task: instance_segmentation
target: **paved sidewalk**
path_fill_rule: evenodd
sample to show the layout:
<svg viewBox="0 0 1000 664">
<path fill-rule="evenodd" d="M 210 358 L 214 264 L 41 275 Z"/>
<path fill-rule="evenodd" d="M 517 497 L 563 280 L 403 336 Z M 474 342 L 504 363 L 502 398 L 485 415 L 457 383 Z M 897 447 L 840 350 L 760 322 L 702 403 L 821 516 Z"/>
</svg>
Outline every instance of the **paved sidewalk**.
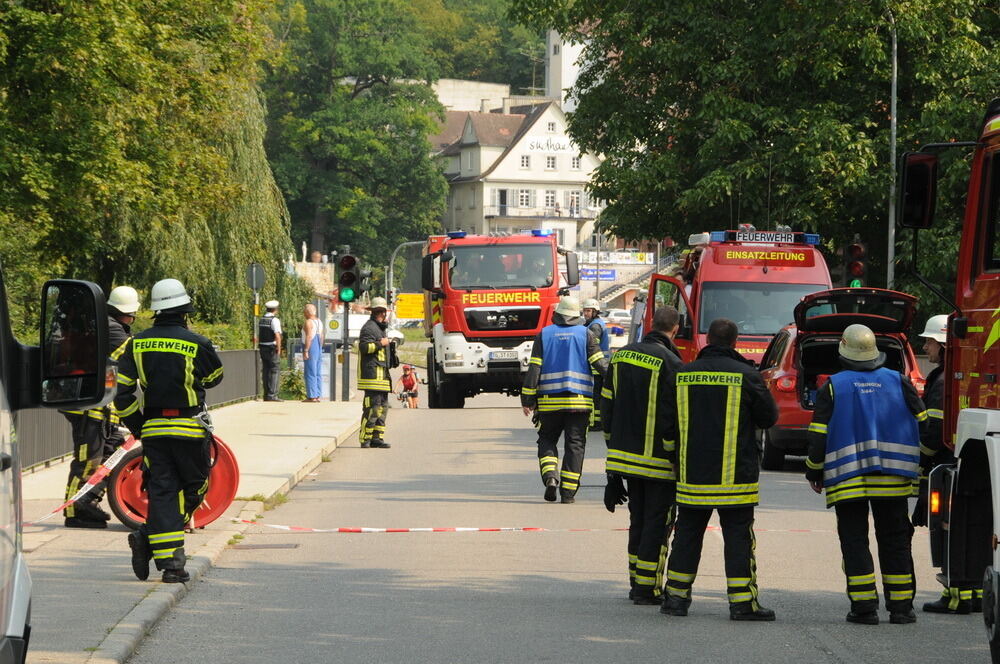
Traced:
<svg viewBox="0 0 1000 664">
<path fill-rule="evenodd" d="M 24 546 L 33 580 L 32 633 L 27 659 L 28 663 L 101 664 L 125 661 L 146 632 L 186 591 L 185 584 L 162 584 L 154 568 L 148 582 L 139 582 L 132 573 L 126 537 L 127 529 L 113 518 L 107 530 L 64 529 L 61 514 L 39 525 L 25 527 Z M 212 411 L 217 434 L 235 451 L 242 475 L 237 499 L 225 516 L 186 539 L 192 586 L 233 538 L 247 527 L 232 523 L 232 518 L 252 518 L 263 511 L 263 503 L 245 500 L 256 495 L 267 499 L 288 491 L 322 462 L 322 457 L 354 437 L 360 424 L 359 403 L 248 402 Z M 30 521 L 41 517 L 61 503 L 68 471 L 68 462 L 23 476 L 25 520 Z"/>
</svg>

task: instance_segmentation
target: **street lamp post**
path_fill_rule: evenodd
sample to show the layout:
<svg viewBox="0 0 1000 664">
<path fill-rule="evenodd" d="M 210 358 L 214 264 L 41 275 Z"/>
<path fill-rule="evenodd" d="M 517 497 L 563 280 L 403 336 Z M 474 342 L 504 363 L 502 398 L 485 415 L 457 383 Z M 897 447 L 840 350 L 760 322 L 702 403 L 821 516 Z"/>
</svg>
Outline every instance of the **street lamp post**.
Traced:
<svg viewBox="0 0 1000 664">
<path fill-rule="evenodd" d="M 890 151 L 891 177 L 889 191 L 887 253 L 887 288 L 894 289 L 895 232 L 896 158 L 897 68 L 897 33 L 893 15 L 890 11 L 888 15 L 891 26 L 892 60 L 891 98 L 890 105 Z"/>
</svg>

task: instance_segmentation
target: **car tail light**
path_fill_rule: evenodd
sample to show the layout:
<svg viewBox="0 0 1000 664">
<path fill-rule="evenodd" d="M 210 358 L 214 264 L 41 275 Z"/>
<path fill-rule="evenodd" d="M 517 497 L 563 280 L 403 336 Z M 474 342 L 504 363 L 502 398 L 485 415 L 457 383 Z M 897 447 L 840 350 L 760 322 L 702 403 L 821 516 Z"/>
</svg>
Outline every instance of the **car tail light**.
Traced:
<svg viewBox="0 0 1000 664">
<path fill-rule="evenodd" d="M 922 376 L 916 375 L 911 374 L 910 378 L 912 383 L 916 389 L 919 395 L 922 397 L 925 389 L 926 381 Z"/>
<path fill-rule="evenodd" d="M 930 492 L 929 498 L 930 510 L 930 514 L 939 514 L 941 506 L 941 498 L 939 490 L 935 490 Z"/>
<path fill-rule="evenodd" d="M 794 392 L 796 388 L 796 380 L 794 376 L 783 376 L 777 380 L 776 385 L 778 391 L 785 392 Z"/>
</svg>

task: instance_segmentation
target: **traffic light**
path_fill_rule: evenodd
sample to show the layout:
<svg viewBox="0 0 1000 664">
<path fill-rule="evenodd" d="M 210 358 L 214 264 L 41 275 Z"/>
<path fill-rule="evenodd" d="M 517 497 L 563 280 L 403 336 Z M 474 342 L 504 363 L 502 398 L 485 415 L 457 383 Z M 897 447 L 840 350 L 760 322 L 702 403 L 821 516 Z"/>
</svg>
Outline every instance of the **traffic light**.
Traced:
<svg viewBox="0 0 1000 664">
<path fill-rule="evenodd" d="M 357 290 L 359 296 L 364 293 L 368 292 L 371 288 L 371 284 L 372 270 L 363 269 L 359 271 L 359 285 Z"/>
<path fill-rule="evenodd" d="M 349 303 L 354 301 L 361 295 L 361 272 L 357 257 L 350 254 L 343 254 L 338 261 L 338 275 L 337 279 L 338 289 L 338 299 L 342 302 Z"/>
<path fill-rule="evenodd" d="M 844 251 L 845 266 L 844 273 L 844 278 L 848 287 L 863 287 L 867 278 L 868 265 L 867 250 L 865 245 L 859 242 L 854 242 L 846 247 Z"/>
</svg>

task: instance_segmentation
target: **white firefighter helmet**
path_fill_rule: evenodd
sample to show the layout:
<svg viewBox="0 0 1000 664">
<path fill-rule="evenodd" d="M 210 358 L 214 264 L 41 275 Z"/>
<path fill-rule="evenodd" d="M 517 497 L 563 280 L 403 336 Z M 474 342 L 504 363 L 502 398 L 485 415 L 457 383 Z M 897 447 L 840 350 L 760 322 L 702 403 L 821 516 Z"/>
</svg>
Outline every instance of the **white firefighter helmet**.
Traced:
<svg viewBox="0 0 1000 664">
<path fill-rule="evenodd" d="M 184 286 L 178 279 L 167 278 L 159 281 L 154 284 L 151 290 L 151 309 L 155 312 L 159 312 L 186 305 L 191 303 L 191 299 Z"/>
<path fill-rule="evenodd" d="M 107 305 L 124 314 L 135 314 L 140 307 L 140 303 L 138 294 L 136 290 L 129 286 L 117 286 L 110 293 L 107 301 Z"/>
<path fill-rule="evenodd" d="M 387 300 L 383 297 L 375 297 L 371 299 L 371 303 L 368 309 L 374 311 L 379 309 L 386 310 L 388 309 Z"/>
<path fill-rule="evenodd" d="M 946 343 L 948 326 L 948 315 L 942 314 L 933 316 L 927 320 L 924 331 L 918 336 L 926 338 L 930 338 L 935 340 L 942 344 Z"/>
<path fill-rule="evenodd" d="M 599 312 L 601 310 L 601 306 L 597 299 L 593 298 L 589 298 L 583 301 L 582 308 L 585 309 L 592 309 Z"/>
<path fill-rule="evenodd" d="M 579 299 L 573 296 L 562 296 L 555 310 L 555 312 L 568 317 L 577 317 L 581 316 L 581 307 Z"/>
<path fill-rule="evenodd" d="M 869 362 L 877 360 L 880 356 L 880 352 L 877 347 L 875 336 L 871 329 L 864 325 L 858 324 L 851 324 L 844 331 L 839 346 L 839 354 L 846 359 L 857 362 Z"/>
</svg>

